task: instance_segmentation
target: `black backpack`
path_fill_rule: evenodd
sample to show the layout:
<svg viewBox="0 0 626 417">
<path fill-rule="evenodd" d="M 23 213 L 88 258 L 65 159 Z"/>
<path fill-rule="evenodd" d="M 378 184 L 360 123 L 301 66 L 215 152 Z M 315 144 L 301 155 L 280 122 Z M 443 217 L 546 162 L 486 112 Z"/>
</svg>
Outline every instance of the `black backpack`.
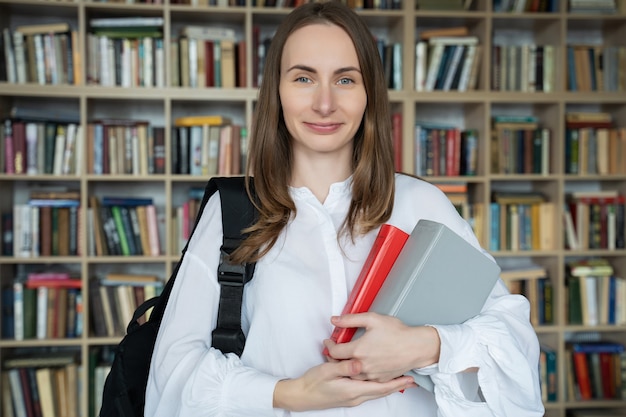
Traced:
<svg viewBox="0 0 626 417">
<path fill-rule="evenodd" d="M 232 352 L 241 355 L 245 342 L 245 337 L 241 329 L 241 306 L 244 286 L 253 276 L 254 264 L 232 264 L 228 262 L 228 255 L 234 251 L 245 237 L 241 230 L 255 222 L 256 211 L 245 190 L 244 177 L 216 177 L 208 181 L 192 233 L 195 229 L 209 197 L 219 190 L 221 199 L 222 219 L 224 235 L 218 272 L 218 279 L 221 287 L 217 326 L 212 335 L 212 345 L 225 353 Z M 111 369 L 104 386 L 100 417 L 144 417 L 145 394 L 150 364 L 157 335 L 166 305 L 178 271 L 187 248 L 187 243 L 170 278 L 159 296 L 146 301 L 136 310 L 127 328 L 127 333 L 117 347 Z M 154 307 L 148 320 L 140 325 L 137 321 L 150 307 Z"/>
</svg>

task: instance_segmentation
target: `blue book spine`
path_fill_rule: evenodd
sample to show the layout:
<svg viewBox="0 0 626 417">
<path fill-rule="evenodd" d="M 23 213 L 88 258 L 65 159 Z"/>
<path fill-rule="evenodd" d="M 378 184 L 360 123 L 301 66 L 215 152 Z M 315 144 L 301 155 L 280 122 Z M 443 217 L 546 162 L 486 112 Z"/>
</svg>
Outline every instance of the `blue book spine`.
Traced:
<svg viewBox="0 0 626 417">
<path fill-rule="evenodd" d="M 130 206 L 153 205 L 153 198 L 144 198 L 122 197 L 103 197 L 101 200 L 101 206 Z"/>
<path fill-rule="evenodd" d="M 490 219 L 491 223 L 490 232 L 490 251 L 496 251 L 500 250 L 500 213 L 500 205 L 494 202 L 490 204 Z"/>
</svg>

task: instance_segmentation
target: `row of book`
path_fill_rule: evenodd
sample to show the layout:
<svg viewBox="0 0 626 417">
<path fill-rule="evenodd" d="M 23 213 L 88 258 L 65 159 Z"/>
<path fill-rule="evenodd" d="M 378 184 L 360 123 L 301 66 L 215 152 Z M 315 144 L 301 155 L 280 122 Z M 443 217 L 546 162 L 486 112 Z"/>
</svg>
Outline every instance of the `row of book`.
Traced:
<svg viewBox="0 0 626 417">
<path fill-rule="evenodd" d="M 80 338 L 83 332 L 83 301 L 81 289 L 81 281 L 68 273 L 56 272 L 30 272 L 24 280 L 15 280 L 12 285 L 5 286 L 2 290 L 2 339 L 25 340 L 29 339 Z"/>
<path fill-rule="evenodd" d="M 100 200 L 95 196 L 91 196 L 87 213 L 87 237 L 88 253 L 98 256 L 157 256 L 161 254 L 161 245 L 158 227 L 157 210 L 151 198 L 115 197 L 104 197 Z"/>
<path fill-rule="evenodd" d="M 551 146 L 551 129 L 540 126 L 536 117 L 526 117 L 520 118 L 503 116 L 493 118 L 493 122 L 491 142 L 491 172 L 501 174 L 535 174 L 546 175 L 550 174 Z"/>
<path fill-rule="evenodd" d="M 554 45 L 538 45 L 534 44 L 512 45 L 499 45 L 492 46 L 491 89 L 496 91 L 543 92 L 551 92 L 555 90 L 556 74 L 555 64 L 556 60 L 556 49 Z"/>
<path fill-rule="evenodd" d="M 170 51 L 171 85 L 186 87 L 223 87 L 227 88 L 246 87 L 247 68 L 246 49 L 246 42 L 242 40 L 237 40 L 235 30 L 230 28 L 187 25 L 180 30 L 179 38 L 170 40 Z"/>
<path fill-rule="evenodd" d="M 81 226 L 79 213 L 80 209 L 79 199 L 73 198 L 49 198 L 43 194 L 40 199 L 31 195 L 31 199 L 26 204 L 14 204 L 11 218 L 9 224 L 12 228 L 11 234 L 12 242 L 2 242 L 7 246 L 11 245 L 12 249 L 4 248 L 16 257 L 23 258 L 46 256 L 75 256 L 80 255 L 81 251 L 79 240 Z"/>
<path fill-rule="evenodd" d="M 92 326 L 92 336 L 101 337 L 115 337 L 124 335 L 128 324 L 131 320 L 136 309 L 144 302 L 160 294 L 164 283 L 155 275 L 144 275 L 117 273 L 110 273 L 99 279 L 93 279 L 89 286 L 90 306 L 90 318 Z M 145 315 L 138 319 L 142 324 L 150 315 L 150 309 Z"/>
<path fill-rule="evenodd" d="M 555 402 L 558 398 L 558 386 L 557 363 L 557 353 L 555 349 L 545 344 L 540 345 L 539 369 L 540 383 L 542 400 L 544 404 L 548 402 Z"/>
<path fill-rule="evenodd" d="M 626 248 L 626 198 L 615 190 L 599 190 L 597 191 L 576 191 L 568 194 L 563 214 L 564 220 L 565 241 L 568 248 L 576 250 L 603 249 L 613 250 Z"/>
<path fill-rule="evenodd" d="M 204 188 L 191 187 L 188 192 L 187 199 L 183 204 L 175 208 L 173 214 L 171 235 L 173 244 L 173 251 L 177 253 L 181 252 L 190 237 L 196 218 L 198 214 L 204 193 Z"/>
<path fill-rule="evenodd" d="M 81 367 L 79 363 L 78 355 L 67 352 L 53 352 L 44 354 L 25 354 L 7 358 L 3 361 L 2 380 L 1 386 L 3 402 L 1 411 L 3 416 L 39 416 L 62 417 L 78 417 L 80 413 L 79 408 L 80 377 Z"/>
<path fill-rule="evenodd" d="M 166 86 L 165 71 L 165 50 L 163 42 L 163 32 L 164 18 L 156 17 L 119 17 L 90 19 L 89 23 L 90 27 L 86 40 L 87 63 L 86 68 L 87 83 L 105 86 L 138 87 L 162 87 Z"/>
<path fill-rule="evenodd" d="M 414 148 L 415 160 L 414 173 L 419 176 L 477 176 L 478 162 L 478 147 L 480 142 L 477 129 L 462 130 L 455 127 L 422 122 L 417 122 L 415 129 L 415 144 Z"/>
<path fill-rule="evenodd" d="M 626 357 L 623 344 L 610 341 L 599 340 L 592 342 L 571 342 L 567 344 L 565 352 L 566 356 L 567 394 L 568 399 L 573 401 L 602 400 L 626 400 Z"/>
<path fill-rule="evenodd" d="M 567 53 L 567 82 L 568 90 L 573 91 L 596 91 L 613 92 L 626 91 L 626 84 L 624 73 L 626 66 L 626 47 L 622 46 L 594 45 L 568 45 L 566 49 Z"/>
<path fill-rule="evenodd" d="M 166 86 L 165 77 L 165 54 L 163 39 L 149 36 L 137 37 L 116 37 L 101 35 L 97 35 L 90 33 L 87 37 L 87 83 L 103 86 L 138 87 L 162 87 Z"/>
<path fill-rule="evenodd" d="M 486 247 L 483 224 L 485 220 L 484 204 L 470 201 L 468 194 L 468 184 L 465 182 L 452 182 L 440 183 L 434 182 L 433 184 L 439 188 L 446 195 L 461 217 L 469 223 L 482 247 Z"/>
<path fill-rule="evenodd" d="M 594 326 L 603 325 L 616 325 L 620 326 L 626 324 L 626 280 L 622 277 L 616 275 L 613 267 L 607 259 L 601 258 L 582 258 L 568 261 L 565 268 L 566 278 L 566 305 L 567 323 L 574 325 Z"/>
<path fill-rule="evenodd" d="M 524 295 L 528 299 L 530 306 L 530 321 L 535 326 L 555 324 L 554 312 L 554 308 L 556 300 L 554 292 L 554 287 L 546 269 L 541 266 L 533 264 L 523 265 L 518 265 L 514 267 L 505 267 L 503 261 L 499 261 L 503 267 L 500 276 L 511 293 Z"/>
<path fill-rule="evenodd" d="M 67 84 L 74 85 L 80 83 L 80 51 L 77 31 L 71 29 L 68 23 L 60 23 L 56 24 L 34 25 L 17 26 L 14 31 L 5 27 L 2 32 L 2 42 L 6 79 L 10 83 L 33 83 L 43 85 L 58 85 Z"/>
<path fill-rule="evenodd" d="M 490 204 L 489 249 L 495 251 L 551 250 L 555 248 L 554 221 L 556 206 L 551 202 L 540 192 L 507 192 L 497 191 L 492 193 L 492 200 Z"/>
<path fill-rule="evenodd" d="M 613 175 L 626 174 L 626 161 L 621 157 L 626 151 L 626 127 L 615 127 L 611 113 L 605 112 L 597 112 L 593 113 L 581 112 L 566 113 L 565 152 L 565 159 L 564 163 L 565 173 L 583 175 L 589 174 L 604 175 Z"/>
<path fill-rule="evenodd" d="M 78 175 L 82 162 L 83 130 L 80 124 L 36 121 L 28 121 L 6 118 L 4 122 L 0 137 L 2 141 L 0 154 L 2 158 L 0 165 L 0 173 L 36 175 L 46 174 L 59 175 Z"/>
<path fill-rule="evenodd" d="M 625 6 L 622 1 L 616 0 L 568 0 L 568 8 L 571 13 L 581 13 L 604 14 L 614 14 L 621 10 L 622 12 L 626 11 Z"/>
<path fill-rule="evenodd" d="M 540 1 L 526 0 L 493 0 L 493 12 L 506 12 L 527 13 L 531 12 L 552 13 L 558 11 L 558 0 L 544 0 Z"/>
<path fill-rule="evenodd" d="M 171 173 L 178 174 L 203 176 L 214 175 L 234 175 L 242 173 L 246 163 L 247 137 L 247 129 L 237 124 L 233 124 L 229 119 L 221 116 L 191 116 L 177 119 L 172 130 L 171 157 Z"/>
<path fill-rule="evenodd" d="M 478 37 L 467 35 L 454 35 L 454 33 L 467 33 L 463 28 L 458 28 L 458 31 L 451 30 L 443 33 L 452 33 L 452 35 L 442 36 L 427 36 L 426 40 L 422 32 L 421 38 L 416 44 L 415 49 L 416 53 L 415 72 L 415 91 L 464 91 L 476 89 L 482 53 L 482 45 L 479 44 Z"/>
<path fill-rule="evenodd" d="M 165 173 L 165 128 L 158 126 L 151 126 L 147 120 L 99 119 L 88 123 L 85 136 L 81 124 L 50 121 L 23 121 L 19 119 L 6 119 L 0 137 L 0 173 L 35 175 L 78 175 L 82 169 L 84 149 L 86 147 L 86 169 L 88 173 L 100 175 L 148 175 Z M 177 118 L 173 131 L 171 165 L 173 174 L 209 175 L 214 174 L 230 175 L 240 173 L 245 164 L 247 129 L 231 123 L 229 119 L 219 116 L 192 118 L 193 126 L 187 123 L 188 118 Z M 211 125 L 219 119 L 219 125 Z"/>
<path fill-rule="evenodd" d="M 148 121 L 138 120 L 110 119 L 104 119 L 87 123 L 87 172 L 93 174 L 116 174 L 139 175 L 161 174 L 165 173 L 165 127 L 151 126 Z"/>
<path fill-rule="evenodd" d="M 626 151 L 626 127 L 616 128 L 603 128 L 584 127 L 580 128 L 567 128 L 565 135 L 565 170 L 567 174 L 586 175 L 621 175 L 626 174 L 626 160 L 621 157 Z"/>
</svg>

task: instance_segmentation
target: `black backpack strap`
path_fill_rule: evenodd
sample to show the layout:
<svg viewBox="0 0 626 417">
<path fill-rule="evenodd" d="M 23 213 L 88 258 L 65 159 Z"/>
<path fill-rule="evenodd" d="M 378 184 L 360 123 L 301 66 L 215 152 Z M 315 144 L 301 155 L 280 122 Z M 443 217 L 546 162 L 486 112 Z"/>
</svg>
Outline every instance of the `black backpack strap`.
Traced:
<svg viewBox="0 0 626 417">
<path fill-rule="evenodd" d="M 151 322 L 160 323 L 163 315 L 176 277 L 192 236 L 198 224 L 199 220 L 210 197 L 219 189 L 220 193 L 222 209 L 222 219 L 224 234 L 223 251 L 230 254 L 239 244 L 244 237 L 241 233 L 242 229 L 252 224 L 256 219 L 256 209 L 250 200 L 245 190 L 245 177 L 213 177 L 207 182 L 201 203 L 189 238 L 182 251 L 181 256 L 163 290 L 160 295 L 144 302 L 136 311 L 127 328 L 127 333 L 131 333 L 139 327 L 138 318 L 142 316 L 149 308 L 154 307 L 149 319 Z M 236 291 L 234 300 L 236 304 L 232 307 L 225 307 L 226 313 L 218 313 L 218 329 L 222 327 L 230 329 L 236 328 L 240 329 L 240 312 L 236 319 L 233 315 L 236 310 L 241 311 L 241 300 L 236 298 L 243 296 L 241 287 L 241 296 Z M 245 267 L 246 282 L 251 279 L 254 271 L 254 264 L 250 264 Z M 230 318 L 220 326 L 220 315 Z M 223 291 L 223 284 L 220 298 L 225 294 L 233 295 L 231 291 Z M 228 350 L 228 343 L 224 352 L 238 351 L 238 349 Z M 226 273 L 218 275 L 230 276 L 226 267 Z M 238 273 L 234 264 L 235 274 L 235 281 Z M 230 303 L 220 301 L 220 306 Z M 240 350 L 244 350 L 242 344 Z"/>
<path fill-rule="evenodd" d="M 230 255 L 240 244 L 246 235 L 241 231 L 254 223 L 256 219 L 256 210 L 245 191 L 245 177 L 221 177 L 210 180 L 215 182 L 220 193 L 223 228 L 223 243 L 221 249 L 218 271 L 218 281 L 220 285 L 220 298 L 217 321 L 217 326 L 212 335 L 212 346 L 219 349 L 224 353 L 232 352 L 241 355 L 245 344 L 245 337 L 241 328 L 241 311 L 244 286 L 253 276 L 255 263 L 239 264 L 234 264 L 229 261 Z"/>
</svg>

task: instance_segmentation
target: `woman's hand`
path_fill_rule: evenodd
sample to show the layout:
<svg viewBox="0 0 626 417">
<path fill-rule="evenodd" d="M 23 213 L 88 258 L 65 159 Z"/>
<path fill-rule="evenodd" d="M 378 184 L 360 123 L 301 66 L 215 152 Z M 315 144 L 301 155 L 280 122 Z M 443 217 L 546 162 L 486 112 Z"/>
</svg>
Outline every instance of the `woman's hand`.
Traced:
<svg viewBox="0 0 626 417">
<path fill-rule="evenodd" d="M 352 379 L 361 373 L 361 364 L 355 360 L 327 362 L 309 369 L 301 378 L 281 380 L 277 383 L 274 393 L 274 407 L 292 411 L 302 411 L 356 406 L 366 401 L 386 396 L 415 385 L 412 377 L 403 376 L 383 383 L 371 381 Z"/>
<path fill-rule="evenodd" d="M 328 351 L 330 357 L 336 360 L 357 360 L 360 364 L 361 372 L 351 377 L 355 379 L 382 382 L 386 382 L 405 374 L 408 370 L 424 367 L 439 361 L 440 341 L 437 330 L 429 326 L 410 327 L 404 324 L 397 318 L 369 312 L 358 314 L 350 314 L 330 319 L 333 325 L 346 328 L 355 327 L 363 327 L 366 331 L 361 337 L 348 343 L 336 344 L 330 340 L 325 340 L 324 344 Z"/>
</svg>

